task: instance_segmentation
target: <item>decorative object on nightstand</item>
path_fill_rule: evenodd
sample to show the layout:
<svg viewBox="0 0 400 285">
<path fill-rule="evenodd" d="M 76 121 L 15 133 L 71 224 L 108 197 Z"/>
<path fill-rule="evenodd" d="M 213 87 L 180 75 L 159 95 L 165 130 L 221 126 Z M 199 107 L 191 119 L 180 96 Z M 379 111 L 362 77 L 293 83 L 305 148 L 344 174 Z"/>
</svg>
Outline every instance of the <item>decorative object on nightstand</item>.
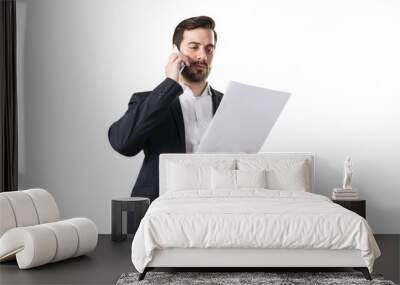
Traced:
<svg viewBox="0 0 400 285">
<path fill-rule="evenodd" d="M 359 198 L 358 191 L 355 189 L 351 189 L 351 190 L 339 188 L 334 188 L 332 192 L 332 199 L 335 200 L 347 200 L 345 201 L 352 200 L 359 200 Z"/>
<path fill-rule="evenodd" d="M 350 156 L 347 156 L 344 163 L 344 176 L 342 188 L 347 190 L 351 190 L 352 188 L 351 183 L 353 171 L 353 166 L 352 161 Z"/>
<path fill-rule="evenodd" d="M 358 200 L 359 196 L 357 190 L 353 188 L 351 184 L 352 180 L 353 172 L 353 165 L 352 160 L 350 156 L 347 156 L 344 163 L 344 176 L 343 181 L 342 188 L 334 188 L 332 194 L 332 199 L 335 200 Z"/>
<path fill-rule="evenodd" d="M 112 198 L 112 232 L 111 237 L 112 241 L 124 241 L 128 235 L 123 231 L 123 212 L 133 212 L 134 216 L 134 221 L 129 221 L 134 223 L 134 230 L 133 234 L 135 233 L 139 225 L 141 220 L 145 214 L 150 204 L 150 199 L 143 197 L 124 197 L 120 198 Z"/>
<path fill-rule="evenodd" d="M 364 218 L 366 218 L 366 200 L 332 200 L 333 202 L 342 206 L 343 207 L 356 213 Z"/>
</svg>

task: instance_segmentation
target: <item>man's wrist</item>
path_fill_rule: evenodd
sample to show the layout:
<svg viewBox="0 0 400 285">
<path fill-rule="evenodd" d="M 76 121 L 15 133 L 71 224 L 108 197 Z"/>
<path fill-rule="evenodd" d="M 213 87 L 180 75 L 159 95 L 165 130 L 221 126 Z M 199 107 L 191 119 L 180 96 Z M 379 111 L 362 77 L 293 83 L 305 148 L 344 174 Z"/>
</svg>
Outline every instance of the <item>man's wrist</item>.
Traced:
<svg viewBox="0 0 400 285">
<path fill-rule="evenodd" d="M 176 83 L 180 83 L 177 81 L 179 80 L 172 77 L 168 76 L 166 78 L 170 79 L 176 82 Z"/>
<path fill-rule="evenodd" d="M 172 78 L 167 76 L 165 80 L 166 81 L 167 81 L 171 84 L 178 86 L 176 87 L 180 86 L 179 87 L 181 90 L 180 94 L 183 93 L 184 88 L 183 87 L 180 83 L 180 82 Z"/>
</svg>

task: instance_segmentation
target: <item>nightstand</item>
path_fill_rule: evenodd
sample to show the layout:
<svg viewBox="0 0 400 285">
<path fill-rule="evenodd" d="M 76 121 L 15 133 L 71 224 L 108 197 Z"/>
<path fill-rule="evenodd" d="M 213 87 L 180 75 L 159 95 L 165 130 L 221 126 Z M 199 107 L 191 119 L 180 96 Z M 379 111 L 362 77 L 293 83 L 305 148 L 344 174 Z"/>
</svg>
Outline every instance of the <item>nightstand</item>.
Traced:
<svg viewBox="0 0 400 285">
<path fill-rule="evenodd" d="M 366 200 L 332 200 L 333 202 L 338 204 L 347 209 L 352 211 L 356 213 L 364 218 L 366 218 Z"/>
<path fill-rule="evenodd" d="M 112 241 L 124 241 L 127 237 L 127 233 L 124 232 L 123 227 L 126 226 L 126 223 L 127 222 L 133 223 L 134 234 L 135 234 L 141 220 L 145 214 L 150 204 L 150 199 L 143 197 L 124 197 L 120 198 L 112 198 L 112 232 L 111 237 Z M 134 216 L 134 221 L 127 221 L 123 224 L 123 212 L 133 212 Z"/>
</svg>

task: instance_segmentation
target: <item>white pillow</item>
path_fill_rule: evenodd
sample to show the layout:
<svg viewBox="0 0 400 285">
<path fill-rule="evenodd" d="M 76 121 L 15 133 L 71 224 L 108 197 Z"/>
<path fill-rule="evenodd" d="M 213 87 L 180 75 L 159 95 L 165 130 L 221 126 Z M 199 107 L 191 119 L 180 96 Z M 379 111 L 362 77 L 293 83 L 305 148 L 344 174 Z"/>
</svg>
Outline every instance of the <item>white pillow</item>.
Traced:
<svg viewBox="0 0 400 285">
<path fill-rule="evenodd" d="M 166 165 L 166 191 L 202 190 L 211 190 L 211 168 L 222 169 L 233 169 L 235 166 L 235 159 L 227 160 L 214 160 L 188 159 L 184 159 L 180 160 L 168 161 Z"/>
<path fill-rule="evenodd" d="M 257 170 L 235 170 L 236 174 L 237 189 L 238 188 L 267 188 L 267 172 L 264 168 L 260 170 L 256 169 Z"/>
<path fill-rule="evenodd" d="M 242 188 L 266 188 L 267 184 L 267 178 L 265 169 L 259 170 L 237 170 L 223 169 L 219 169 L 211 168 L 211 190 L 238 190 Z"/>
<path fill-rule="evenodd" d="M 298 165 L 297 167 L 285 169 L 273 169 L 267 172 L 268 187 L 269 189 L 282 190 L 305 191 L 307 191 L 307 186 L 305 178 L 304 169 L 304 165 Z"/>
<path fill-rule="evenodd" d="M 199 189 L 205 189 L 210 188 L 210 181 L 206 178 L 210 176 L 209 175 L 210 167 L 202 167 L 190 165 L 185 165 L 174 163 L 170 163 L 169 168 L 169 176 L 167 182 L 167 189 L 173 191 L 179 191 Z"/>
<path fill-rule="evenodd" d="M 309 165 L 308 160 L 290 159 L 264 159 L 257 158 L 253 159 L 239 159 L 237 163 L 240 170 L 244 170 L 267 169 L 267 189 L 281 190 L 304 191 L 310 191 L 311 188 L 309 179 L 310 175 Z"/>
<path fill-rule="evenodd" d="M 232 190 L 236 190 L 236 170 L 226 169 L 220 169 L 212 168 L 211 171 L 211 189 L 213 190 L 226 189 Z"/>
</svg>

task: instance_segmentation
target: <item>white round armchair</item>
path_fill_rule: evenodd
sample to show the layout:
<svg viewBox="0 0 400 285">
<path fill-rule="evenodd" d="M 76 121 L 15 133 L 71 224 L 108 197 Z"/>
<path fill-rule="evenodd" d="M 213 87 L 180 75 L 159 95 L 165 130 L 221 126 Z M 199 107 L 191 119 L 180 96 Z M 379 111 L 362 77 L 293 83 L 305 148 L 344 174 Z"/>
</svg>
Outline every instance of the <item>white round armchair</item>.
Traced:
<svg viewBox="0 0 400 285">
<path fill-rule="evenodd" d="M 29 189 L 29 190 L 6 192 L 0 193 L 0 262 L 16 259 L 20 269 L 26 269 L 78 256 L 83 255 L 95 249 L 98 239 L 98 231 L 96 226 L 90 219 L 84 218 L 75 218 L 64 220 L 60 220 L 59 209 L 52 195 L 47 191 L 43 189 Z"/>
</svg>

